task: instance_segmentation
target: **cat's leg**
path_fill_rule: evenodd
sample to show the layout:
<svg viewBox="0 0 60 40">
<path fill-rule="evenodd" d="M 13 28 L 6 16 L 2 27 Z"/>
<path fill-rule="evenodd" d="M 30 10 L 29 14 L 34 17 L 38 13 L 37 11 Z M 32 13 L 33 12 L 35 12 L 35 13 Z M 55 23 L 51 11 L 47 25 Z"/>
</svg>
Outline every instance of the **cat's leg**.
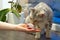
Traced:
<svg viewBox="0 0 60 40">
<path fill-rule="evenodd" d="M 46 29 L 46 38 L 50 38 L 50 28 L 49 24 L 47 24 Z"/>
<path fill-rule="evenodd" d="M 40 32 L 36 32 L 35 39 L 36 40 L 40 40 L 41 34 Z"/>
</svg>

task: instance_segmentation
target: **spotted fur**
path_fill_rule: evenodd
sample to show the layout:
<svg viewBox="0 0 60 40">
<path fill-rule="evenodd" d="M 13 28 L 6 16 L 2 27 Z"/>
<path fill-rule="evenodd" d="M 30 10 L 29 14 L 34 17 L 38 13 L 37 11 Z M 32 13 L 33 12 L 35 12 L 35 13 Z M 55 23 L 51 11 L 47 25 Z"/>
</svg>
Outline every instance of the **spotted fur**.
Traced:
<svg viewBox="0 0 60 40">
<path fill-rule="evenodd" d="M 36 28 L 38 28 L 42 31 L 40 32 L 36 32 L 35 38 L 40 38 L 40 34 L 42 33 L 43 29 L 46 29 L 46 33 L 48 29 L 48 31 L 49 31 L 51 27 L 52 22 L 52 18 L 53 14 L 52 9 L 46 4 L 47 3 L 41 2 L 40 3 L 35 6 L 35 7 L 31 9 L 30 14 L 31 15 L 28 15 L 25 21 L 25 23 L 30 23 L 34 24 L 35 29 Z M 46 35 L 48 34 L 47 32 Z"/>
</svg>

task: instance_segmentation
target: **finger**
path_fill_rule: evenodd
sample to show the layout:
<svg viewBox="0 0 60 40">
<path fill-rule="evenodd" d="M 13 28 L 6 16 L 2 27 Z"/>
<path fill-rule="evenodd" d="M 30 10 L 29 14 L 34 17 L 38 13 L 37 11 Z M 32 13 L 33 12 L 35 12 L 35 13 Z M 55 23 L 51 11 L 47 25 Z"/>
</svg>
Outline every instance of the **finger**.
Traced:
<svg viewBox="0 0 60 40">
<path fill-rule="evenodd" d="M 19 26 L 26 28 L 27 28 L 27 25 L 25 24 L 20 24 Z"/>
<path fill-rule="evenodd" d="M 28 31 L 35 32 L 41 32 L 41 30 L 37 29 L 28 29 Z"/>
</svg>

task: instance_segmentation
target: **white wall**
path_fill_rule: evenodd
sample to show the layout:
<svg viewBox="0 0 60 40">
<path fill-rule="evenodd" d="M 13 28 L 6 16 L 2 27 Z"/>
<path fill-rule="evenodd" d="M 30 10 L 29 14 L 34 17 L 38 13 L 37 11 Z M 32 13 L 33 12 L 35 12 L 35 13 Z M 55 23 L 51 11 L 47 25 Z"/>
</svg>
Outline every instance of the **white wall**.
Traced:
<svg viewBox="0 0 60 40">
<path fill-rule="evenodd" d="M 10 0 L 0 0 L 0 9 L 10 8 L 11 5 L 7 2 Z"/>
<path fill-rule="evenodd" d="M 0 9 L 10 8 L 11 4 L 9 3 L 8 2 L 8 1 L 12 1 L 13 0 L 0 0 Z M 16 0 L 14 0 L 15 3 Z"/>
<path fill-rule="evenodd" d="M 8 8 L 10 8 L 11 4 L 10 6 L 10 3 L 7 2 L 11 0 L 2 0 L 2 7 L 3 9 Z"/>
<path fill-rule="evenodd" d="M 2 8 L 2 0 L 0 0 L 0 11 Z"/>
</svg>

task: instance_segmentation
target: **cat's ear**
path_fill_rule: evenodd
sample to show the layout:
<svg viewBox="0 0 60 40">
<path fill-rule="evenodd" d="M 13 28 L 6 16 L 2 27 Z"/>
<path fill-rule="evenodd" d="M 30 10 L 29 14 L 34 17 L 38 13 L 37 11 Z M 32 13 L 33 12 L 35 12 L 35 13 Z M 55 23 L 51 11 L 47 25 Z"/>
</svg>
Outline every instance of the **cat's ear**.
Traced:
<svg viewBox="0 0 60 40">
<path fill-rule="evenodd" d="M 30 10 L 33 14 L 36 10 L 34 8 L 31 8 Z"/>
</svg>

